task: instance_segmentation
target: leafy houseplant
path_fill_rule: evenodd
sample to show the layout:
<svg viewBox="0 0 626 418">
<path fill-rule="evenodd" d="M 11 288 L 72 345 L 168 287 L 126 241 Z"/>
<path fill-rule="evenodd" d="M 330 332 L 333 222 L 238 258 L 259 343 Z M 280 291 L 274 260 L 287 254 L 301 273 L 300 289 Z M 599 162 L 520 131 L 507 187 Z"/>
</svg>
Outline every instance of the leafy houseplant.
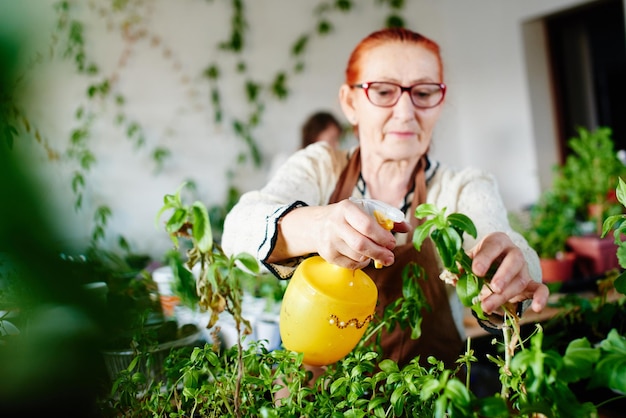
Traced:
<svg viewBox="0 0 626 418">
<path fill-rule="evenodd" d="M 611 129 L 607 127 L 600 127 L 593 131 L 582 128 L 578 129 L 578 137 L 571 138 L 568 143 L 572 151 L 562 166 L 558 168 L 552 191 L 562 199 L 567 200 L 576 208 L 577 230 L 568 240 L 567 245 L 577 256 L 576 267 L 579 275 L 583 277 L 597 277 L 619 266 L 615 255 L 616 249 L 611 240 L 601 238 L 603 220 L 608 216 L 619 214 L 623 209 L 615 197 L 618 178 L 626 176 L 626 166 L 618 159 L 611 136 Z"/>
<path fill-rule="evenodd" d="M 519 230 L 532 248 L 537 252 L 540 258 L 543 280 L 547 282 L 570 280 L 573 276 L 575 255 L 567 247 L 567 242 L 576 229 L 575 208 L 565 199 L 550 190 L 543 193 L 539 201 L 529 209 L 529 224 L 518 226 Z"/>
<path fill-rule="evenodd" d="M 567 239 L 574 233 L 576 225 L 575 218 L 575 208 L 567 201 L 556 195 L 553 192 L 549 191 L 542 195 L 540 200 L 530 210 L 530 222 L 526 230 L 521 231 L 529 244 L 538 254 L 540 258 L 551 259 L 556 259 L 561 257 L 567 250 L 566 245 Z"/>
<path fill-rule="evenodd" d="M 595 226 L 593 230 L 597 236 L 601 234 L 603 220 L 608 216 L 619 213 L 622 209 L 615 197 L 615 191 L 619 178 L 626 175 L 626 166 L 620 161 L 614 148 L 614 143 L 611 137 L 612 133 L 611 129 L 607 127 L 600 127 L 593 131 L 581 127 L 577 129 L 580 136 L 569 139 L 568 145 L 573 150 L 562 166 L 557 169 L 557 176 L 554 183 L 554 192 L 561 197 L 569 200 L 576 209 L 577 219 L 582 222 L 591 221 Z"/>
<path fill-rule="evenodd" d="M 380 329 L 404 324 L 419 328 L 419 313 L 425 306 L 418 282 L 422 278 L 419 266 L 409 265 L 403 275 L 403 298 L 386 309 L 384 317 L 371 322 L 363 340 L 347 357 L 332 365 L 313 383 L 302 363 L 303 355 L 280 349 L 269 352 L 261 345 L 254 343 L 245 348 L 240 343 L 228 349 L 209 344 L 194 348 L 192 352 L 174 351 L 165 362 L 167 380 L 151 383 L 139 393 L 131 378 L 117 380 L 109 398 L 103 399 L 102 406 L 109 416 L 160 417 L 164 416 L 217 417 L 263 416 L 270 417 L 299 416 L 366 417 L 430 416 L 438 417 L 512 417 L 540 413 L 549 416 L 593 417 L 595 405 L 577 402 L 569 387 L 571 383 L 591 378 L 618 390 L 626 390 L 626 383 L 619 376 L 626 375 L 624 366 L 615 362 L 626 345 L 626 340 L 614 332 L 596 348 L 583 338 L 571 342 L 564 353 L 542 350 L 542 331 L 538 328 L 528 344 L 517 337 L 516 316 L 505 306 L 508 318 L 505 322 L 505 359 L 492 358 L 499 365 L 503 391 L 480 399 L 471 392 L 469 379 L 472 364 L 476 359 L 469 340 L 467 352 L 459 357 L 457 369 L 449 370 L 433 356 L 428 358 L 429 367 L 422 367 L 417 359 L 401 368 L 392 360 L 381 360 L 375 337 Z M 241 336 L 249 330 L 247 321 L 241 317 L 241 282 L 258 274 L 258 263 L 248 254 L 228 256 L 212 240 L 208 213 L 200 201 L 186 206 L 178 193 L 166 196 L 161 213 L 171 211 L 165 226 L 177 246 L 182 239 L 192 241 L 192 248 L 187 252 L 188 262 L 202 266 L 197 286 L 201 306 L 217 315 L 228 311 L 235 319 Z M 413 243 L 419 247 L 428 236 L 433 240 L 447 269 L 458 277 L 457 290 L 462 301 L 483 315 L 474 299 L 488 278 L 477 277 L 471 270 L 471 261 L 462 249 L 463 235 L 476 233 L 471 220 L 460 214 L 446 215 L 432 206 L 422 206 L 415 214 L 419 217 L 430 217 L 416 233 Z M 455 375 L 462 366 L 467 370 L 467 381 L 459 380 Z M 279 399 L 278 393 L 287 388 L 288 395 Z"/>
</svg>

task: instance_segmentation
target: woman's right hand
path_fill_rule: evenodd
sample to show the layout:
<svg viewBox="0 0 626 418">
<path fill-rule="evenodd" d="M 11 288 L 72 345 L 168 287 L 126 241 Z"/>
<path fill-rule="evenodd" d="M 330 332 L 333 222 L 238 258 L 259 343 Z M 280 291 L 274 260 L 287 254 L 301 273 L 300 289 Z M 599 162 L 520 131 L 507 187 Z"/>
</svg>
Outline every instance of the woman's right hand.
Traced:
<svg viewBox="0 0 626 418">
<path fill-rule="evenodd" d="M 365 212 L 356 204 L 346 199 L 338 203 L 317 207 L 303 207 L 293 210 L 282 218 L 279 227 L 279 236 L 274 250 L 267 261 L 272 262 L 306 254 L 317 253 L 328 262 L 350 269 L 357 269 L 366 267 L 373 260 L 379 260 L 384 267 L 393 264 L 394 256 L 392 251 L 395 247 L 396 241 L 392 233 L 384 228 L 371 216 Z M 398 232 L 407 232 L 411 229 L 407 223 L 395 223 L 393 231 Z"/>
</svg>

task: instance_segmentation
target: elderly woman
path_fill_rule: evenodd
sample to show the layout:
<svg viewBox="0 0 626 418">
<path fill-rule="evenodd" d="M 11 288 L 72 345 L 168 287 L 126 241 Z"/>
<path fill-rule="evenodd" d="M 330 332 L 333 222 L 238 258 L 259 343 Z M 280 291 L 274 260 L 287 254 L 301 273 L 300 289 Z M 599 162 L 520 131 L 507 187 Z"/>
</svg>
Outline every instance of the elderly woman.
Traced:
<svg viewBox="0 0 626 418">
<path fill-rule="evenodd" d="M 427 202 L 454 212 L 464 213 L 476 223 L 478 239 L 465 242 L 467 252 L 473 260 L 472 269 L 479 275 L 484 275 L 493 263 L 498 266 L 489 291 L 483 291 L 481 302 L 484 312 L 491 313 L 507 301 L 516 303 L 528 300 L 533 311 L 541 311 L 548 301 L 548 288 L 542 284 L 538 257 L 521 236 L 512 230 L 494 178 L 486 172 L 472 168 L 457 170 L 429 158 L 428 154 L 434 130 L 442 109 L 446 91 L 442 62 L 438 45 L 430 39 L 409 30 L 394 28 L 374 32 L 360 42 L 350 56 L 345 73 L 345 83 L 339 89 L 340 104 L 358 139 L 358 147 L 348 151 L 334 149 L 324 144 L 313 144 L 293 155 L 263 189 L 245 193 L 226 218 L 222 244 L 226 252 L 251 252 L 279 278 L 289 278 L 298 264 L 307 256 L 318 254 L 329 262 L 351 269 L 363 269 L 377 284 L 379 291 L 379 313 L 402 294 L 401 271 L 408 262 L 415 261 L 425 269 L 427 280 L 419 281 L 432 309 L 424 314 L 421 339 L 411 340 L 410 329 L 396 329 L 390 334 L 383 335 L 382 343 L 385 356 L 403 365 L 418 355 L 424 360 L 431 354 L 451 365 L 461 352 L 464 338 L 460 305 L 455 293 L 447 291 L 445 283 L 439 280 L 440 262 L 432 245 L 424 245 L 419 253 L 412 245 L 411 232 L 417 224 L 414 214 L 417 205 Z M 406 222 L 398 224 L 389 232 L 351 201 L 349 197 L 377 199 L 400 209 L 406 214 Z M 372 260 L 380 261 L 386 267 L 374 269 Z"/>
</svg>

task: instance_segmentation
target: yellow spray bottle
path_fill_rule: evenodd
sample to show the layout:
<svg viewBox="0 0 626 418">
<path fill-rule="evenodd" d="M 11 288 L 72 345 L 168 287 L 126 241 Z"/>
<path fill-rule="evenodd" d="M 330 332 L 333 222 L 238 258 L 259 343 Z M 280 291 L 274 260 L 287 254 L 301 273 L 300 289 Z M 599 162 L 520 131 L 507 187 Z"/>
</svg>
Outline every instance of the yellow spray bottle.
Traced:
<svg viewBox="0 0 626 418">
<path fill-rule="evenodd" d="M 376 286 L 369 276 L 361 270 L 352 270 L 329 263 L 319 256 L 313 256 L 305 260 L 299 265 L 290 281 L 282 301 L 279 326 L 283 344 L 286 349 L 304 353 L 304 363 L 314 366 L 321 366 L 331 364 L 345 357 L 359 342 L 374 314 L 378 293 Z M 386 229 L 392 230 L 394 222 L 403 222 L 404 213 L 382 202 L 369 199 L 354 199 L 350 199 L 373 217 Z M 377 268 L 383 267 L 378 263 Z"/>
</svg>

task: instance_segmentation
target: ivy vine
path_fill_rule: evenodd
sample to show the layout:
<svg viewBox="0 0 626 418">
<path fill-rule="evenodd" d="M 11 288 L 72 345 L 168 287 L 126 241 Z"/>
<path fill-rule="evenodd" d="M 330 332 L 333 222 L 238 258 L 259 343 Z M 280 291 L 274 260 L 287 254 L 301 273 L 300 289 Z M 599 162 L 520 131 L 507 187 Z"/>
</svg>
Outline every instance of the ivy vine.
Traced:
<svg viewBox="0 0 626 418">
<path fill-rule="evenodd" d="M 61 0 L 54 4 L 56 23 L 49 45 L 49 54 L 37 53 L 28 69 L 58 56 L 71 62 L 77 74 L 90 81 L 82 102 L 77 105 L 74 114 L 76 125 L 71 131 L 66 149 L 61 151 L 53 148 L 45 133 L 12 98 L 0 96 L 0 110 L 5 119 L 0 137 L 11 149 L 16 138 L 30 136 L 45 149 L 48 160 L 52 162 L 66 161 L 75 167 L 69 184 L 74 197 L 74 209 L 82 210 L 88 187 L 89 172 L 97 165 L 98 159 L 90 145 L 94 123 L 103 116 L 105 110 L 111 102 L 115 110 L 114 123 L 136 150 L 150 146 L 141 123 L 131 117 L 125 109 L 126 100 L 119 82 L 120 74 L 138 42 L 147 42 L 150 47 L 161 49 L 163 59 L 171 60 L 175 70 L 181 70 L 173 52 L 149 27 L 147 18 L 152 11 L 150 2 L 143 0 L 115 0 L 105 3 L 89 0 L 90 13 L 95 13 L 106 21 L 109 30 L 119 30 L 124 42 L 124 50 L 112 74 L 104 75 L 90 53 L 85 34 L 85 25 L 80 18 L 80 3 L 75 0 Z M 218 237 L 225 214 L 238 198 L 239 193 L 232 183 L 237 168 L 248 163 L 259 169 L 263 162 L 255 130 L 263 120 L 266 104 L 270 100 L 286 101 L 291 93 L 290 83 L 305 69 L 308 48 L 316 39 L 330 36 L 335 30 L 334 20 L 337 14 L 350 13 L 358 2 L 351 0 L 323 0 L 313 9 L 314 25 L 296 37 L 289 50 L 289 61 L 286 68 L 277 69 L 274 75 L 265 81 L 253 80 L 248 70 L 251 66 L 245 58 L 249 26 L 246 15 L 246 2 L 242 0 L 229 0 L 231 10 L 230 29 L 227 38 L 217 42 L 215 46 L 218 50 L 235 56 L 235 69 L 224 68 L 216 61 L 207 64 L 201 74 L 209 86 L 208 102 L 212 109 L 214 124 L 224 124 L 228 118 L 233 135 L 245 144 L 245 150 L 236 155 L 236 161 L 225 175 L 228 186 L 224 203 L 210 208 Z M 250 109 L 242 118 L 225 114 L 219 80 L 223 74 L 233 70 L 243 78 L 242 89 Z M 91 235 L 91 247 L 96 248 L 105 237 L 106 226 L 113 213 L 106 204 L 95 208 L 93 229 Z M 388 9 L 384 24 L 389 27 L 405 26 L 401 15 L 406 3 L 402 0 L 374 0 L 376 5 Z M 155 146 L 148 152 L 158 172 L 172 156 L 172 151 L 162 146 Z M 210 4 L 216 0 L 205 0 Z"/>
</svg>

